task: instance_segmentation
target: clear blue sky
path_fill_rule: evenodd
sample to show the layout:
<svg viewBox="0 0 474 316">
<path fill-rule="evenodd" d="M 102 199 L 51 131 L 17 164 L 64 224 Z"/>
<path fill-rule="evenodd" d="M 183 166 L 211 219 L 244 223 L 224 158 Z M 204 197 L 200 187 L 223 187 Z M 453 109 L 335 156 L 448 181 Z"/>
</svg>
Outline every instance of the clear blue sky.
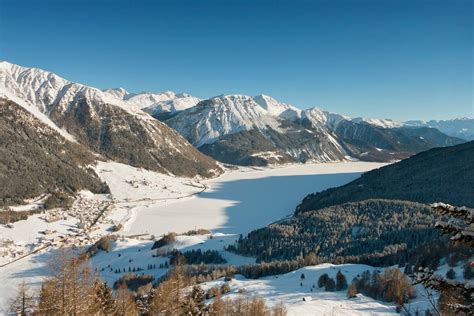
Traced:
<svg viewBox="0 0 474 316">
<path fill-rule="evenodd" d="M 237 93 L 253 95 L 264 93 L 302 108 L 316 106 L 345 115 L 399 119 L 473 117 L 473 9 L 471 0 L 419 1 L 376 0 L 316 1 L 250 1 L 241 0 L 97 1 L 47 1 L 0 0 L 0 59 L 27 66 L 33 66 L 53 71 L 70 80 L 102 88 L 121 86 L 133 92 L 171 90 L 190 93 L 202 98 L 223 94 Z"/>
</svg>

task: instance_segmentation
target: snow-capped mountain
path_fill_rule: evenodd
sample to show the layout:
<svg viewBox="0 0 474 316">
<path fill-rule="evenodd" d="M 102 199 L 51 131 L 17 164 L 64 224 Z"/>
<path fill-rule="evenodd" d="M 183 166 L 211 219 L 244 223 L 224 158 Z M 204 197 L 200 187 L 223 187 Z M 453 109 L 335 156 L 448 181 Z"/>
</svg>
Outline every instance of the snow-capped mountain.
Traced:
<svg viewBox="0 0 474 316">
<path fill-rule="evenodd" d="M 365 122 L 372 125 L 384 128 L 394 128 L 401 127 L 404 125 L 403 123 L 388 119 L 367 118 L 358 117 L 356 118 L 351 118 L 352 121 L 360 123 L 361 122 Z"/>
<path fill-rule="evenodd" d="M 354 158 L 371 161 L 389 161 L 406 157 L 416 152 L 438 146 L 452 145 L 461 141 L 447 136 L 436 130 L 427 128 L 410 129 L 397 122 L 390 120 L 351 118 L 316 108 L 301 110 L 289 104 L 283 103 L 265 95 L 253 97 L 242 95 L 222 95 L 200 102 L 195 106 L 178 113 L 173 117 L 164 121 L 170 126 L 175 129 L 203 152 L 223 162 L 248 165 L 264 165 L 268 163 L 302 162 L 311 161 L 320 162 L 337 161 Z"/>
<path fill-rule="evenodd" d="M 287 104 L 281 103 L 268 96 L 262 95 L 254 97 L 242 95 L 222 95 L 201 102 L 196 106 L 181 112 L 165 122 L 175 129 L 203 152 L 221 161 L 231 163 L 264 165 L 268 163 L 281 163 L 295 161 L 328 161 L 343 160 L 346 153 L 327 127 L 323 125 L 316 129 L 310 130 L 300 124 L 294 123 L 300 120 L 303 111 Z"/>
<path fill-rule="evenodd" d="M 49 125 L 55 126 L 92 150 L 109 158 L 135 166 L 177 175 L 190 176 L 200 175 L 209 176 L 220 170 L 215 162 L 198 151 L 176 132 L 143 111 L 141 109 L 163 100 L 150 95 L 131 95 L 123 89 L 102 91 L 98 89 L 69 81 L 49 72 L 35 68 L 28 68 L 5 62 L 0 62 L 0 95 L 18 103 Z M 172 93 L 168 93 L 168 98 L 173 98 Z"/>
<path fill-rule="evenodd" d="M 136 94 L 134 93 L 130 93 L 122 88 L 105 89 L 104 92 L 120 99 L 131 106 L 141 109 L 156 118 L 161 119 L 168 118 L 178 112 L 194 106 L 200 101 L 200 99 L 185 93 L 180 93 L 178 94 L 172 91 L 167 91 L 160 93 L 152 93 L 144 92 Z"/>
<path fill-rule="evenodd" d="M 275 128 L 279 127 L 278 117 L 270 114 L 273 107 L 269 110 L 264 108 L 251 97 L 242 95 L 229 95 L 227 96 L 219 96 L 200 102 L 197 106 L 184 111 L 167 121 L 167 124 L 179 132 L 193 144 L 198 147 L 208 143 L 211 143 L 223 136 L 253 129 L 265 130 L 271 126 Z"/>
</svg>

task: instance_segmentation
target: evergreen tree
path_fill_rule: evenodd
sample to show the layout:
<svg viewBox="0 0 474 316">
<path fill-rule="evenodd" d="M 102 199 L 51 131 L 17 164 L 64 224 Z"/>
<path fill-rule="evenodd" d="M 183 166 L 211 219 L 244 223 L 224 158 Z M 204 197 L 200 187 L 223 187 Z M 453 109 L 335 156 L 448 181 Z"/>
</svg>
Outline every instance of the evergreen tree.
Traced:
<svg viewBox="0 0 474 316">
<path fill-rule="evenodd" d="M 446 277 L 451 280 L 455 279 L 456 275 L 455 271 L 453 269 L 449 269 L 446 274 Z"/>
<path fill-rule="evenodd" d="M 325 286 L 325 291 L 335 291 L 336 285 L 336 284 L 333 278 L 329 278 L 326 283 Z"/>
<path fill-rule="evenodd" d="M 336 291 L 338 291 L 345 290 L 347 287 L 347 282 L 346 278 L 342 272 L 338 271 L 336 275 Z"/>
<path fill-rule="evenodd" d="M 329 278 L 328 274 L 324 273 L 326 274 L 321 275 L 318 280 L 318 287 L 320 288 L 325 287 L 326 284 L 329 279 Z"/>
</svg>

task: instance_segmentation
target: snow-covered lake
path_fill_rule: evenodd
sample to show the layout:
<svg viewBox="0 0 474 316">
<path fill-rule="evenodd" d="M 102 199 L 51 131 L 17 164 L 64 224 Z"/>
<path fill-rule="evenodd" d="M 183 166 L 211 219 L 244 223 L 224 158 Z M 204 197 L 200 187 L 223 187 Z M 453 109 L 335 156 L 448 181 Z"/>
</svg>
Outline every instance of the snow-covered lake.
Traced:
<svg viewBox="0 0 474 316">
<path fill-rule="evenodd" d="M 358 162 L 337 163 L 296 165 L 276 168 L 254 169 L 247 168 L 229 171 L 219 178 L 201 182 L 207 186 L 207 190 L 192 197 L 177 200 L 157 201 L 146 201 L 130 207 L 129 211 L 133 214 L 125 226 L 125 233 L 130 234 L 148 233 L 158 235 L 172 231 L 181 232 L 197 228 L 206 228 L 216 232 L 245 234 L 252 230 L 269 224 L 277 220 L 292 214 L 295 208 L 307 194 L 342 185 L 355 179 L 363 172 L 386 165 L 378 163 Z M 112 192 L 121 190 L 121 183 L 115 189 L 112 185 Z"/>
</svg>

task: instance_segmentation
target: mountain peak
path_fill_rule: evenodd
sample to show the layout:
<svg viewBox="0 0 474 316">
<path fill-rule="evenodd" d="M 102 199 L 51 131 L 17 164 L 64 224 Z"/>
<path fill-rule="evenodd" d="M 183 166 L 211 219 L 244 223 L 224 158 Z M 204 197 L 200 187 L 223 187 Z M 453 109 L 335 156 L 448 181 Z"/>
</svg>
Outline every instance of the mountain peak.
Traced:
<svg viewBox="0 0 474 316">
<path fill-rule="evenodd" d="M 131 94 L 125 89 L 121 87 L 117 87 L 119 88 L 112 88 L 101 90 L 104 92 L 113 95 L 113 96 L 123 100 L 128 96 Z"/>
</svg>

